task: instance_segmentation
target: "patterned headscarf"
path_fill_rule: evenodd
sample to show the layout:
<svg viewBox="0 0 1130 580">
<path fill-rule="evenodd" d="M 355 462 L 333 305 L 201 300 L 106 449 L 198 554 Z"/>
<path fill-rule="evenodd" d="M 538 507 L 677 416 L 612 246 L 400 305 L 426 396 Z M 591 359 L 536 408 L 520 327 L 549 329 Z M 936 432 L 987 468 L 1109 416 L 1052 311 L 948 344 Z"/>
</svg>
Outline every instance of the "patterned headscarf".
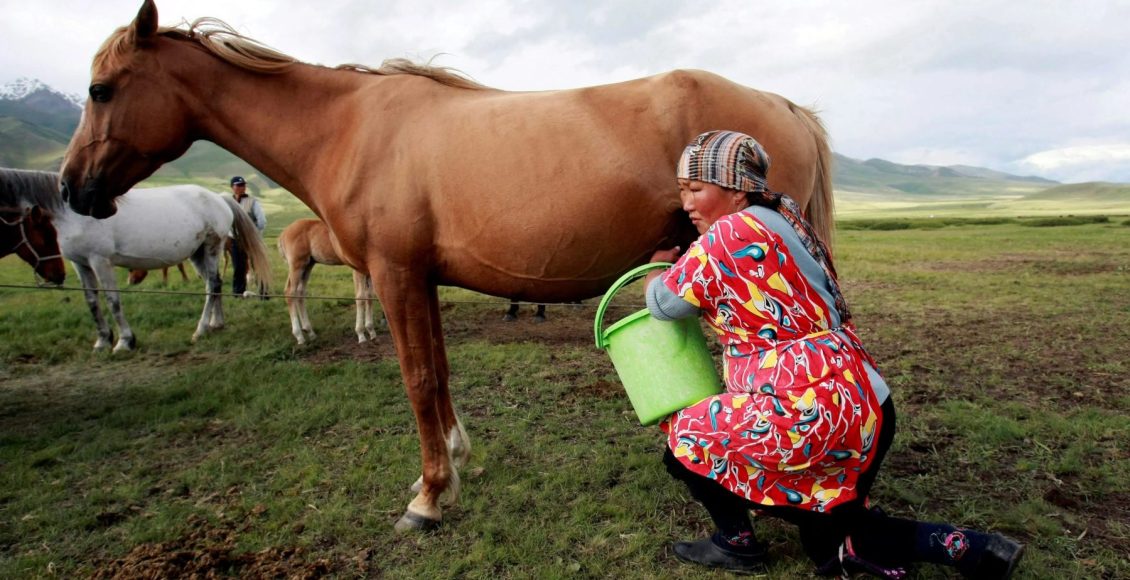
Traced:
<svg viewBox="0 0 1130 580">
<path fill-rule="evenodd" d="M 808 252 L 824 270 L 830 281 L 830 291 L 843 322 L 851 321 L 851 313 L 839 287 L 837 274 L 825 244 L 816 236 L 798 204 L 788 195 L 770 191 L 767 186 L 767 174 L 771 160 L 764 149 L 753 137 L 740 132 L 715 130 L 701 134 L 685 148 L 676 168 L 676 178 L 715 184 L 725 188 L 746 192 L 749 203 L 775 209 L 794 229 Z"/>
<path fill-rule="evenodd" d="M 677 165 L 676 177 L 715 184 L 730 189 L 752 193 L 766 193 L 766 177 L 770 164 L 769 156 L 758 142 L 748 135 L 732 131 L 711 131 L 698 136 L 695 141 L 686 147 Z"/>
</svg>

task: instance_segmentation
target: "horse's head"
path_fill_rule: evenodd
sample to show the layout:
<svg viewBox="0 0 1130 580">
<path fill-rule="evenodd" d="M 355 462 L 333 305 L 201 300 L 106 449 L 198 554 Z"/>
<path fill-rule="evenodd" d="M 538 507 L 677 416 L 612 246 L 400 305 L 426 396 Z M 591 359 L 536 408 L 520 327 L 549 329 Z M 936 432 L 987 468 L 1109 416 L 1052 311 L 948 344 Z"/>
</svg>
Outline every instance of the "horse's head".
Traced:
<svg viewBox="0 0 1130 580">
<path fill-rule="evenodd" d="M 58 243 L 57 232 L 53 224 L 52 215 L 36 205 L 27 210 L 16 212 L 4 211 L 0 216 L 0 223 L 11 230 L 5 237 L 11 245 L 4 250 L 16 253 L 20 258 L 33 267 L 37 276 L 52 284 L 59 285 L 63 283 L 66 273 L 65 266 Z"/>
<path fill-rule="evenodd" d="M 146 0 L 131 25 L 117 29 L 105 42 L 94 58 L 88 99 L 80 122 L 67 149 L 62 170 L 62 196 L 78 214 L 107 218 L 116 212 L 115 199 L 141 180 L 149 176 L 164 163 L 181 156 L 193 140 L 188 136 L 188 113 L 161 59 L 161 39 L 157 24 L 157 11 L 153 0 Z"/>
</svg>

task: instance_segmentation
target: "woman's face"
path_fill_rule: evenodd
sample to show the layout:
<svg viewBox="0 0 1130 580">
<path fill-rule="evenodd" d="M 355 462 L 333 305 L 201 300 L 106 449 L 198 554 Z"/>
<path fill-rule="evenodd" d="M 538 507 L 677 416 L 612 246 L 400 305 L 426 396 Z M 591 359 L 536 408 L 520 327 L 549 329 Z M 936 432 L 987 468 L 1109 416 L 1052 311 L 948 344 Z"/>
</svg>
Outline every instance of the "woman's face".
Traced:
<svg viewBox="0 0 1130 580">
<path fill-rule="evenodd" d="M 724 216 L 739 211 L 748 205 L 745 192 L 727 189 L 715 184 L 684 179 L 677 179 L 683 208 L 688 214 L 699 233 L 704 233 L 715 221 Z"/>
</svg>

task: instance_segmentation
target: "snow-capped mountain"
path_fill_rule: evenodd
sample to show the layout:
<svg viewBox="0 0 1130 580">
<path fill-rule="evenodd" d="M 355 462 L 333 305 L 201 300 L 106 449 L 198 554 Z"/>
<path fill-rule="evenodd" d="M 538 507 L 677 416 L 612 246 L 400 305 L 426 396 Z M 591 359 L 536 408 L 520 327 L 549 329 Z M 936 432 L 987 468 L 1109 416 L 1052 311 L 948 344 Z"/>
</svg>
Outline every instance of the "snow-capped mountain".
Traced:
<svg viewBox="0 0 1130 580">
<path fill-rule="evenodd" d="M 58 91 L 39 80 L 24 77 L 0 86 L 0 100 L 19 101 L 35 95 L 41 93 L 58 97 L 80 109 L 85 105 L 85 97 L 75 94 Z"/>
</svg>

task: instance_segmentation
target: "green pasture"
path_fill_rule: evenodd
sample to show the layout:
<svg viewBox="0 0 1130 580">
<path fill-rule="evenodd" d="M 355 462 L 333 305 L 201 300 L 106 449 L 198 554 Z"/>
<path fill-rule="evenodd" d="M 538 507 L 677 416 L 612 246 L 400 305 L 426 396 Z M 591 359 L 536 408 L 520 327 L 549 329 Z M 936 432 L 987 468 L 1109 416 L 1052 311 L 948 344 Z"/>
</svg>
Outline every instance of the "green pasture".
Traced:
<svg viewBox="0 0 1130 580">
<path fill-rule="evenodd" d="M 239 577 L 536 578 L 726 578 L 676 561 L 669 544 L 707 534 L 708 518 L 661 466 L 662 438 L 656 429 L 638 426 L 607 358 L 590 341 L 594 299 L 578 307 L 551 306 L 547 323 L 500 322 L 506 302 L 453 288 L 441 290 L 455 401 L 474 445 L 459 504 L 445 509 L 445 525 L 436 533 L 400 535 L 391 528 L 413 495 L 408 488 L 420 473 L 418 440 L 387 333 L 370 345 L 355 345 L 351 280 L 347 269 L 318 266 L 309 292 L 334 299 L 311 301 L 310 313 L 320 337 L 304 349 L 294 345 L 283 300 L 225 300 L 227 329 L 189 344 L 203 301 L 194 295 L 129 294 L 123 300 L 140 349 L 125 355 L 91 354 L 95 330 L 80 292 L 0 288 L 0 578 L 166 577 L 190 574 Z M 878 504 L 894 514 L 1000 531 L 1029 544 L 1018 578 L 1127 578 L 1130 571 L 1130 335 L 1130 217 L 1038 223 L 1031 220 L 935 221 L 925 216 L 891 227 L 865 221 L 842 223 L 837 242 L 838 266 L 862 336 L 893 386 L 900 431 L 874 492 Z M 760 532 L 771 544 L 771 578 L 811 577 L 791 527 L 764 520 Z M 280 228 L 306 212 L 267 191 L 271 253 Z M 0 284 L 29 284 L 31 269 L 11 256 L 0 261 Z M 173 270 L 168 290 L 199 291 L 200 281 L 181 282 Z M 922 567 L 912 578 L 956 578 L 941 568 Z M 285 279 L 282 260 L 273 260 L 276 289 Z M 140 289 L 163 290 L 158 276 L 152 275 Z"/>
</svg>

